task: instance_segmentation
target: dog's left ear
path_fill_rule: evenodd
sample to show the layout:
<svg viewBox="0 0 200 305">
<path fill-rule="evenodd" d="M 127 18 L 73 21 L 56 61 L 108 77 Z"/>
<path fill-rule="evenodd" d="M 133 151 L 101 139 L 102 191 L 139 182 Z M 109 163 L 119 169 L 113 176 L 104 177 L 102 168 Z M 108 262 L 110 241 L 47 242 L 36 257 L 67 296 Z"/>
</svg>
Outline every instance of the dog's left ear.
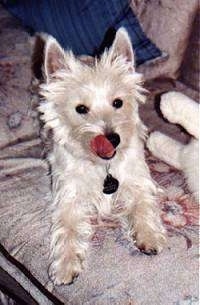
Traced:
<svg viewBox="0 0 200 305">
<path fill-rule="evenodd" d="M 128 63 L 129 63 L 133 70 L 134 72 L 135 68 L 135 62 L 133 50 L 131 41 L 129 36 L 125 28 L 121 27 L 116 33 L 116 35 L 110 51 L 111 51 L 111 58 L 114 60 L 117 56 L 121 56 L 125 58 L 127 62 Z"/>
</svg>

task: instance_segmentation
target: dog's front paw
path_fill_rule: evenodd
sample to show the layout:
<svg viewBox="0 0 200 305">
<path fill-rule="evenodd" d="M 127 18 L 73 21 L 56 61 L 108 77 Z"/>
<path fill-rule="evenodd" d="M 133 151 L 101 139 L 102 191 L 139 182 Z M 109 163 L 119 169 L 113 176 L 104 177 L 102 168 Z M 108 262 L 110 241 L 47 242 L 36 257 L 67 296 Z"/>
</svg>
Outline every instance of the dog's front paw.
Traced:
<svg viewBox="0 0 200 305">
<path fill-rule="evenodd" d="M 49 269 L 49 275 L 55 285 L 70 284 L 72 284 L 82 270 L 83 268 L 81 260 L 77 257 L 76 256 L 73 260 L 67 261 L 69 262 L 64 261 L 61 263 L 58 261 L 54 261 L 51 265 Z"/>
<path fill-rule="evenodd" d="M 166 236 L 164 232 L 152 231 L 154 230 L 148 229 L 150 230 L 141 231 L 136 233 L 136 244 L 140 251 L 148 255 L 155 255 L 161 252 L 164 247 L 166 246 L 167 240 Z"/>
</svg>

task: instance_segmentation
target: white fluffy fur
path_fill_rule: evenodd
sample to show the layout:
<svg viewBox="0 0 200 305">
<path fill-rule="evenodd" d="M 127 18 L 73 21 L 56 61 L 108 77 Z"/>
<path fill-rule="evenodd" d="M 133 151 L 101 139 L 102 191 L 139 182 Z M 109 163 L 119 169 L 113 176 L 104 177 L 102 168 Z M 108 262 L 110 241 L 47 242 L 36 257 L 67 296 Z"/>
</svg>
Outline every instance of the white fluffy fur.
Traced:
<svg viewBox="0 0 200 305">
<path fill-rule="evenodd" d="M 50 37 L 47 42 L 45 57 L 45 63 L 46 83 L 42 85 L 41 90 L 44 99 L 39 108 L 46 127 L 53 130 L 54 147 L 49 159 L 52 165 L 53 189 L 53 218 L 51 252 L 51 258 L 52 262 L 50 270 L 51 276 L 56 284 L 69 283 L 81 271 L 88 247 L 90 237 L 92 233 L 90 218 L 96 214 L 100 217 L 108 216 L 113 219 L 120 219 L 131 235 L 136 237 L 138 247 L 148 253 L 153 253 L 161 251 L 166 241 L 165 236 L 165 231 L 161 223 L 157 206 L 155 202 L 156 188 L 152 180 L 144 158 L 143 140 L 145 135 L 145 129 L 138 115 L 138 102 L 144 102 L 141 76 L 135 72 L 133 51 L 128 35 L 124 29 L 120 29 L 110 50 L 104 52 L 100 60 L 95 59 L 92 65 L 75 57 L 71 52 L 64 52 L 55 40 Z M 116 150 L 116 155 L 109 161 L 101 159 L 92 153 L 89 144 L 92 138 L 100 134 L 104 134 L 110 131 L 120 134 L 121 141 Z M 106 176 L 106 168 L 108 164 L 112 175 L 119 180 L 119 190 L 111 195 L 103 194 L 103 183 Z M 90 108 L 90 112 L 86 115 L 80 115 L 74 110 L 78 104 L 83 104 Z M 122 109 L 114 109 L 111 102 L 116 98 L 120 98 L 124 101 Z"/>
<path fill-rule="evenodd" d="M 169 137 L 158 132 L 153 132 L 150 136 L 147 142 L 147 146 L 153 154 L 162 160 L 178 169 L 183 171 L 187 180 L 190 189 L 194 195 L 198 203 L 199 199 L 199 132 L 199 105 L 192 100 L 188 97 L 180 93 L 176 92 L 170 92 L 163 95 L 161 99 L 161 110 L 163 114 L 170 122 L 179 124 L 183 126 L 193 137 L 188 145 L 184 145 L 179 142 L 174 140 Z"/>
</svg>

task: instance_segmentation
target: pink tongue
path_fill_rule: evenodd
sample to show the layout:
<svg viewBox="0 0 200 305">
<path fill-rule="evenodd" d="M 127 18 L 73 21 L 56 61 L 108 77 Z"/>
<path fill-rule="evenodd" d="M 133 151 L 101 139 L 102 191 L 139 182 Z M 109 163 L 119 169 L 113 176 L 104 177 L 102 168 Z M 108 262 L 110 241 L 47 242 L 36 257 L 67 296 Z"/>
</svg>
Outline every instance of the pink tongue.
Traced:
<svg viewBox="0 0 200 305">
<path fill-rule="evenodd" d="M 113 155 L 115 151 L 115 149 L 110 141 L 103 135 L 99 135 L 97 136 L 91 140 L 90 145 L 91 150 L 96 154 L 101 157 L 106 158 L 111 158 Z"/>
</svg>

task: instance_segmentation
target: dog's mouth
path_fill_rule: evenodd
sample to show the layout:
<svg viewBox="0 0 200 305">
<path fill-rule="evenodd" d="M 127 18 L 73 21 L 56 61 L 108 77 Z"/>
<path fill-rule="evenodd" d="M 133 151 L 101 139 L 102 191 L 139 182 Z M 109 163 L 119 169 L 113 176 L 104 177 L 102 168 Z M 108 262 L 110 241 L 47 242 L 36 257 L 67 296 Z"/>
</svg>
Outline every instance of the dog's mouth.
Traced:
<svg viewBox="0 0 200 305">
<path fill-rule="evenodd" d="M 90 143 L 90 145 L 91 151 L 99 157 L 105 160 L 109 160 L 113 158 L 115 156 L 116 152 L 116 148 L 119 144 L 120 142 L 120 138 L 118 134 L 116 133 L 110 133 L 112 134 L 104 135 L 99 135 L 92 139 Z"/>
<path fill-rule="evenodd" d="M 98 154 L 97 153 L 98 157 L 100 157 L 101 159 L 108 160 L 112 159 L 115 155 L 116 154 L 116 150 L 115 150 L 112 155 L 113 156 L 105 156 Z"/>
</svg>

